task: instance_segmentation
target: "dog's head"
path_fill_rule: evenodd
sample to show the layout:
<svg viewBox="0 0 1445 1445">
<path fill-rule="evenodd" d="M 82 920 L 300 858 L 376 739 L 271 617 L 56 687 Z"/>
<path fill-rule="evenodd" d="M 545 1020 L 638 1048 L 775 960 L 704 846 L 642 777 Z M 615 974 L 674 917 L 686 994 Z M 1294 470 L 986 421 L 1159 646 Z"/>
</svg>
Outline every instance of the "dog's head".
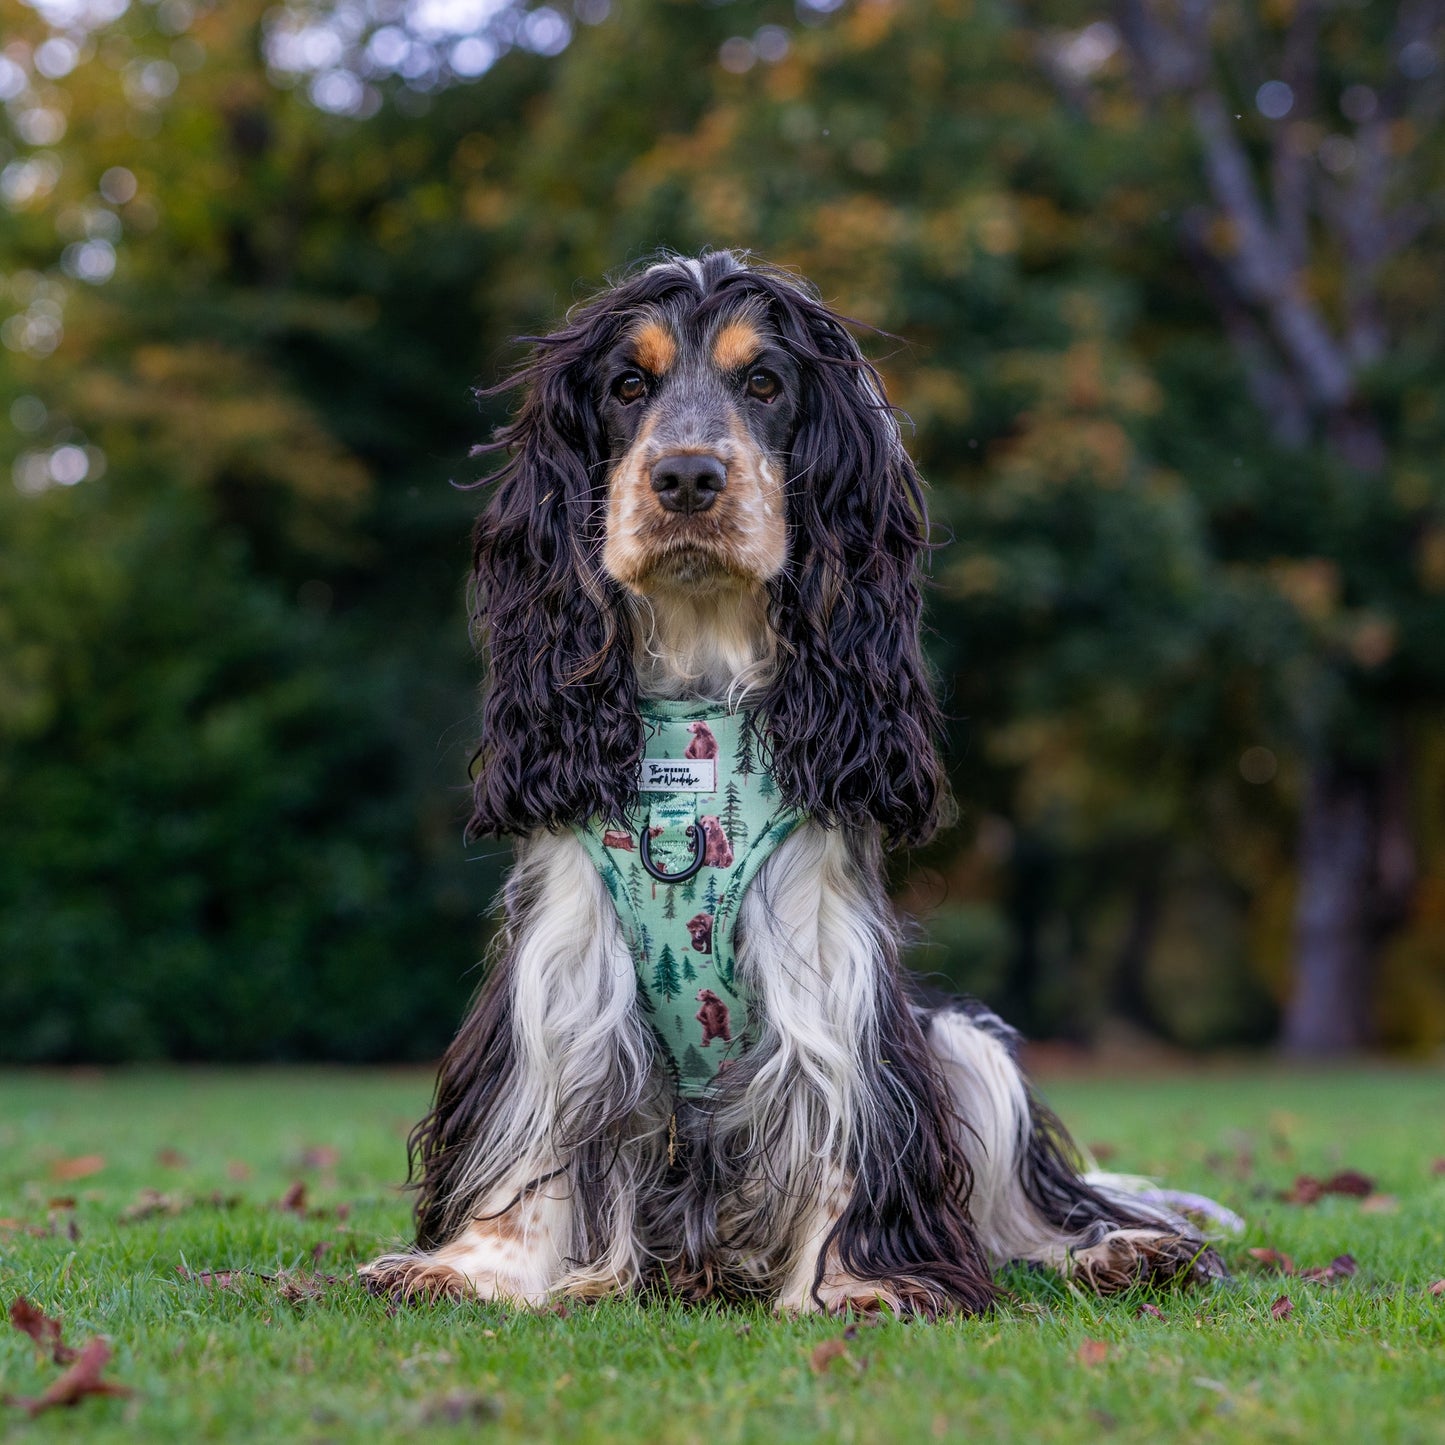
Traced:
<svg viewBox="0 0 1445 1445">
<path fill-rule="evenodd" d="M 643 619 L 688 616 L 692 627 L 724 627 L 718 618 L 750 617 L 768 664 L 748 676 L 782 797 L 826 824 L 879 824 L 898 840 L 920 841 L 936 824 L 942 789 L 934 742 L 938 716 L 918 644 L 920 597 L 915 569 L 927 529 L 921 489 L 875 371 L 842 321 L 797 277 L 728 252 L 652 264 L 607 288 L 542 339 L 511 383 L 525 389 L 519 412 L 492 446 L 510 452 L 475 540 L 477 608 L 491 662 L 472 831 L 519 832 L 629 812 L 642 745 L 637 660 Z"/>
</svg>

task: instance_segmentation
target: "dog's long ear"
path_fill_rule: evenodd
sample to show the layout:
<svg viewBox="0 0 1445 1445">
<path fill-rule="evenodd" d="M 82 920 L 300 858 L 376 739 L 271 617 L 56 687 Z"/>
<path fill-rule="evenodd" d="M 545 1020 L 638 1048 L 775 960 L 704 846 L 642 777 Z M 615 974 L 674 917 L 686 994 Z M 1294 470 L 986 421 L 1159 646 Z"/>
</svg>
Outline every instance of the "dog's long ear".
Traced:
<svg viewBox="0 0 1445 1445">
<path fill-rule="evenodd" d="M 483 451 L 506 449 L 509 460 L 490 481 L 493 497 L 478 523 L 474 540 L 474 616 L 487 659 L 481 742 L 474 760 L 474 807 L 467 836 L 559 828 L 599 814 L 608 819 L 625 817 L 643 744 L 627 623 L 613 584 L 596 566 L 605 497 L 604 443 L 586 362 L 598 346 L 597 318 L 586 316 L 551 337 L 535 339 L 531 359 L 508 384 L 526 388 L 518 414 Z"/>
<path fill-rule="evenodd" d="M 793 446 L 787 501 L 791 540 L 790 566 L 773 586 L 774 624 L 780 637 L 781 665 L 764 703 L 775 775 L 784 796 L 825 824 L 881 824 L 886 836 L 899 843 L 922 843 L 935 831 L 948 795 L 936 748 L 941 718 L 920 644 L 920 559 L 927 546 L 927 519 L 921 480 L 903 446 L 880 379 L 839 317 L 794 285 L 772 291 L 774 319 L 794 355 L 802 359 L 800 424 Z"/>
</svg>

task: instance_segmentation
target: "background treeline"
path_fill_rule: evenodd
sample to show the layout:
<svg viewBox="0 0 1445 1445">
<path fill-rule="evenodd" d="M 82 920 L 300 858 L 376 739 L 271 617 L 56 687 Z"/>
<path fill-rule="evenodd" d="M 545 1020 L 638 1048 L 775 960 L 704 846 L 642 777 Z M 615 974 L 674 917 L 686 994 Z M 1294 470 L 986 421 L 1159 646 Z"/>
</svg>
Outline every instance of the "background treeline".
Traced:
<svg viewBox="0 0 1445 1445">
<path fill-rule="evenodd" d="M 938 526 L 931 647 L 948 700 L 960 829 L 897 867 L 900 903 L 923 922 L 916 967 L 984 995 L 1036 1033 L 1086 1039 L 1123 1024 L 1194 1046 L 1281 1039 L 1299 1050 L 1445 1040 L 1445 268 L 1441 215 L 1445 62 L 1440 7 L 1283 0 L 1170 7 L 936 0 L 803 5 L 580 0 L 574 13 L 543 7 L 0 0 L 0 461 L 13 479 L 0 486 L 0 1059 L 420 1058 L 441 1048 L 472 985 L 507 847 L 460 845 L 476 681 L 462 601 L 470 518 L 483 500 L 467 450 L 505 415 L 505 398 L 473 399 L 515 356 L 507 338 L 543 329 L 603 275 L 660 247 L 744 246 L 803 270 L 840 309 L 898 338 L 872 342 L 932 490 Z"/>
</svg>

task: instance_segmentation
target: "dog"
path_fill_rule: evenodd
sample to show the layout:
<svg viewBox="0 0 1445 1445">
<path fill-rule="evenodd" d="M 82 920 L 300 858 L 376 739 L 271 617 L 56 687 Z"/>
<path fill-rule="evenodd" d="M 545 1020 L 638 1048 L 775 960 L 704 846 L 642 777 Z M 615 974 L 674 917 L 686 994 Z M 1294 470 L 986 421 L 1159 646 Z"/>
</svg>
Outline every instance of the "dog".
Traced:
<svg viewBox="0 0 1445 1445">
<path fill-rule="evenodd" d="M 441 1065 L 432 1109 L 411 1135 L 416 1242 L 363 1268 L 370 1287 L 393 1296 L 501 1299 L 527 1305 L 656 1290 L 691 1299 L 766 1299 L 779 1311 L 986 1312 L 998 1296 L 992 1271 L 1011 1260 L 1048 1268 L 1096 1291 L 1212 1278 L 1222 1270 L 1198 1229 L 1163 1203 L 1090 1175 L 1060 1124 L 1037 1100 L 1019 1067 L 1019 1035 L 977 1001 L 924 1002 L 910 984 L 883 879 L 884 850 L 926 842 L 946 816 L 939 711 L 920 644 L 920 560 L 928 545 L 924 493 L 875 370 L 844 321 L 800 278 L 736 252 L 667 257 L 614 282 L 539 341 L 514 379 L 521 405 L 488 449 L 506 454 L 474 538 L 475 611 L 488 663 L 470 833 L 517 838 L 498 942 L 480 993 Z M 746 890 L 736 917 L 736 984 L 746 998 L 745 1048 L 696 1095 L 686 1096 L 639 999 L 639 962 L 619 926 L 615 901 L 576 831 L 598 821 L 636 826 L 644 707 L 695 702 L 748 711 L 777 793 L 795 816 Z"/>
</svg>

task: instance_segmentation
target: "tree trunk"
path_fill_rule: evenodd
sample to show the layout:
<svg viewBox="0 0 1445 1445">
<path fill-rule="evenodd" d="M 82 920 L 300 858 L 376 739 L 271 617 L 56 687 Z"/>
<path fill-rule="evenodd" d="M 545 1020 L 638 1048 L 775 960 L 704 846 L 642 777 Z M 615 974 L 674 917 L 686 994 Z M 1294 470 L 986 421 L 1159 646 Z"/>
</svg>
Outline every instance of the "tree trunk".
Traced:
<svg viewBox="0 0 1445 1445">
<path fill-rule="evenodd" d="M 1365 1046 L 1371 1039 L 1372 978 L 1375 943 L 1372 909 L 1378 779 L 1370 771 L 1343 769 L 1323 759 L 1312 765 L 1299 829 L 1299 893 L 1295 919 L 1294 975 L 1284 1023 L 1284 1046 L 1299 1055 L 1336 1053 Z"/>
</svg>

